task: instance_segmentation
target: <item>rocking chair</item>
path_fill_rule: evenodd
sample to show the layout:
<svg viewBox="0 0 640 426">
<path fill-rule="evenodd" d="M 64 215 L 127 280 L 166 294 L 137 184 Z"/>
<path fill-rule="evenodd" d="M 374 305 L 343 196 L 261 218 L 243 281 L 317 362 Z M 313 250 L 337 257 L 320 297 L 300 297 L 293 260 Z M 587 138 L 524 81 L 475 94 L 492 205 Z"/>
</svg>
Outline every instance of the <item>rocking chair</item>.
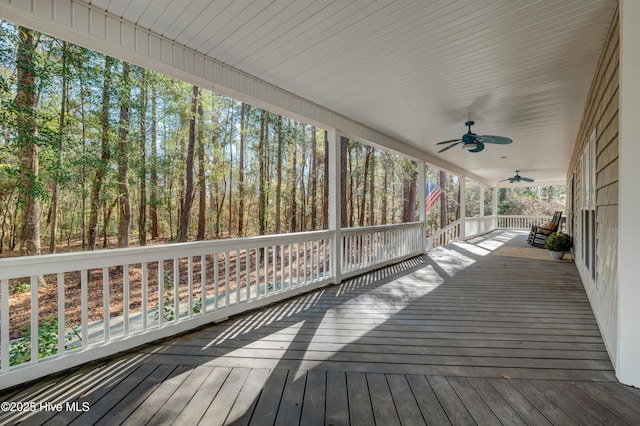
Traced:
<svg viewBox="0 0 640 426">
<path fill-rule="evenodd" d="M 540 226 L 532 225 L 527 241 L 530 245 L 543 248 L 548 237 L 551 233 L 555 232 L 559 229 L 562 213 L 561 211 L 556 211 L 553 216 L 552 220 Z"/>
</svg>

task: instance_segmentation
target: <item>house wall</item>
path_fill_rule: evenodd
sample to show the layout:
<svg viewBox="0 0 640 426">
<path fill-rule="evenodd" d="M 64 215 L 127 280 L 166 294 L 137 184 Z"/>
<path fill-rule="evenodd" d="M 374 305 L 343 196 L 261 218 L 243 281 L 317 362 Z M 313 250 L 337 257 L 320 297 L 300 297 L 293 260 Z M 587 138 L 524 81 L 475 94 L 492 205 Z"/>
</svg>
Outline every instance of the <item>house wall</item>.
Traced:
<svg viewBox="0 0 640 426">
<path fill-rule="evenodd" d="M 574 245 L 574 258 L 581 275 L 586 291 L 612 361 L 615 364 L 617 343 L 618 263 L 618 164 L 619 152 L 618 148 L 619 78 L 619 16 L 616 12 L 606 38 L 589 94 L 567 175 L 568 177 L 567 188 L 572 188 L 568 203 L 569 230 L 573 233 Z M 587 261 L 584 257 L 584 216 L 582 210 L 583 202 L 589 196 L 584 190 L 582 157 L 595 131 L 595 214 L 596 220 L 595 279 L 587 266 Z"/>
</svg>

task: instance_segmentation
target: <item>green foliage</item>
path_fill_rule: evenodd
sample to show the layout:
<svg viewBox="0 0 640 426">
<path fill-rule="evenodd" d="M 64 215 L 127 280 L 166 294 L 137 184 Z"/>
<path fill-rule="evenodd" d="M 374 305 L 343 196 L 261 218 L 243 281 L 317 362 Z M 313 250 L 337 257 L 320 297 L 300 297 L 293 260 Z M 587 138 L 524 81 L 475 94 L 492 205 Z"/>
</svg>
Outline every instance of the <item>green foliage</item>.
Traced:
<svg viewBox="0 0 640 426">
<path fill-rule="evenodd" d="M 571 246 L 571 238 L 568 234 L 561 232 L 554 232 L 549 235 L 545 243 L 545 248 L 552 251 L 563 252 L 570 250 Z"/>
<path fill-rule="evenodd" d="M 168 322 L 173 321 L 175 317 L 174 304 L 175 298 L 174 287 L 172 281 L 172 275 L 171 271 L 164 271 L 164 296 L 163 311 L 164 321 Z M 199 315 L 202 311 L 203 298 L 200 297 L 193 301 L 192 312 Z M 156 312 L 155 317 L 157 321 L 159 316 L 159 312 Z"/>
<path fill-rule="evenodd" d="M 28 282 L 18 282 L 20 283 L 16 283 L 11 290 L 15 293 L 24 293 L 30 291 L 31 287 L 30 283 Z"/>
<path fill-rule="evenodd" d="M 58 353 L 58 317 L 46 317 L 38 328 L 38 358 L 43 358 L 54 355 Z M 22 336 L 10 342 L 10 366 L 17 365 L 31 361 L 31 331 L 30 327 L 25 327 L 22 332 Z M 72 328 L 65 336 L 65 344 L 68 345 L 73 339 L 74 335 L 78 336 L 77 331 Z M 66 349 L 72 349 L 67 346 Z"/>
<path fill-rule="evenodd" d="M 513 188 L 500 188 L 498 193 L 499 197 L 498 214 L 503 215 L 551 215 L 556 211 L 562 211 L 566 210 L 566 186 L 547 186 L 545 187 Z"/>
</svg>

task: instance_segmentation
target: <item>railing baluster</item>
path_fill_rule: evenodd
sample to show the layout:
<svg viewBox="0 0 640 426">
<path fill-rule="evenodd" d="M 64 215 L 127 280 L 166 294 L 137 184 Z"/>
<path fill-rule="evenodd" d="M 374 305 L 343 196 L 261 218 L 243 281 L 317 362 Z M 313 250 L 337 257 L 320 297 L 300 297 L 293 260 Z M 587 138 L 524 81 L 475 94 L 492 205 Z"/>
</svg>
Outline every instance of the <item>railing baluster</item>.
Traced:
<svg viewBox="0 0 640 426">
<path fill-rule="evenodd" d="M 88 270 L 81 270 L 81 323 L 82 349 L 86 350 L 88 346 Z"/>
<path fill-rule="evenodd" d="M 159 259 L 158 262 L 158 320 L 160 328 L 164 325 L 164 294 L 165 290 L 164 283 L 164 259 Z"/>
<path fill-rule="evenodd" d="M 103 333 L 104 343 L 109 342 L 110 338 L 110 302 L 109 279 L 109 268 L 105 266 L 102 270 L 103 292 L 103 320 L 104 322 Z M 91 273 L 89 270 L 87 273 Z"/>
<path fill-rule="evenodd" d="M 207 313 L 207 267 L 206 254 L 202 254 L 200 257 L 201 269 L 201 302 L 202 300 L 201 307 L 202 311 L 201 311 L 203 315 Z"/>
<path fill-rule="evenodd" d="M 219 307 L 219 269 L 218 271 L 219 265 L 219 253 L 215 252 L 213 256 L 214 264 L 213 263 L 214 271 L 214 310 L 218 311 Z"/>
<path fill-rule="evenodd" d="M 38 320 L 39 316 L 38 295 L 38 276 L 31 276 L 30 280 L 31 296 L 31 322 L 30 326 L 31 332 L 31 364 L 37 364 L 38 360 Z"/>
<path fill-rule="evenodd" d="M 57 275 L 57 288 L 58 316 L 57 314 L 58 322 L 58 356 L 64 355 L 65 349 L 66 338 L 65 327 L 65 286 L 64 273 L 59 272 Z"/>
<path fill-rule="evenodd" d="M 147 319 L 148 313 L 148 266 L 147 262 L 142 262 L 142 307 L 142 313 L 141 311 L 142 319 L 142 330 L 146 331 L 148 327 L 148 317 Z"/>
<path fill-rule="evenodd" d="M 188 259 L 187 271 L 188 281 L 188 318 L 192 318 L 193 314 L 193 256 L 189 256 Z"/>
<path fill-rule="evenodd" d="M 307 281 L 307 273 L 308 275 L 307 266 L 307 241 L 303 242 L 303 261 L 304 265 L 303 270 L 303 281 L 301 282 L 306 283 Z"/>
<path fill-rule="evenodd" d="M 180 290 L 179 271 L 179 258 L 173 257 L 173 285 L 174 293 L 173 302 L 174 316 L 173 320 L 176 324 L 179 320 L 180 313 L 179 306 L 179 294 Z"/>
<path fill-rule="evenodd" d="M 225 254 L 225 308 L 228 308 L 230 302 L 229 293 L 230 285 L 229 287 L 230 273 L 230 256 L 229 251 L 226 251 Z"/>
<path fill-rule="evenodd" d="M 256 293 L 254 299 L 256 299 L 260 298 L 261 286 L 261 275 L 263 271 L 262 272 L 261 263 L 261 248 L 257 248 L 255 249 L 256 257 L 256 262 L 255 266 L 256 272 Z"/>
<path fill-rule="evenodd" d="M 268 294 L 269 271 L 268 269 L 269 259 L 269 247 L 265 245 L 264 250 L 264 261 L 263 259 L 264 267 L 264 291 L 263 295 L 266 297 Z"/>
<path fill-rule="evenodd" d="M 0 291 L 1 295 L 0 314 L 0 361 L 1 367 L 0 372 L 4 374 L 9 372 L 10 362 L 10 340 L 9 329 L 10 331 L 9 321 L 10 317 L 9 312 L 9 279 L 4 279 L 0 281 L 1 288 Z"/>
<path fill-rule="evenodd" d="M 288 288 L 294 287 L 293 286 L 293 269 L 292 248 L 292 243 L 289 243 L 288 246 L 288 281 L 289 283 Z"/>
<path fill-rule="evenodd" d="M 130 294 L 130 286 L 129 267 L 128 263 L 122 266 L 123 288 L 123 333 L 124 337 L 129 337 L 130 325 L 129 310 L 130 304 L 129 300 Z"/>
<path fill-rule="evenodd" d="M 283 290 L 285 289 L 286 280 L 285 277 L 285 273 L 286 269 L 285 264 L 285 249 L 284 244 L 280 246 L 281 251 L 280 268 L 281 280 L 281 284 L 280 289 Z"/>
<path fill-rule="evenodd" d="M 236 304 L 239 304 L 240 302 L 241 283 L 240 280 L 240 254 L 239 250 L 236 250 L 236 254 L 235 258 L 236 262 L 236 271 L 235 286 Z"/>
<path fill-rule="evenodd" d="M 245 274 L 245 279 L 246 285 L 245 283 L 246 291 L 246 300 L 248 301 L 252 298 L 250 297 L 251 283 L 250 276 L 251 270 L 250 253 L 250 249 L 245 249 L 245 259 L 246 263 Z"/>
<path fill-rule="evenodd" d="M 272 260 L 273 284 L 272 289 L 274 292 L 276 288 L 277 272 L 277 246 L 274 245 L 272 248 Z"/>
<path fill-rule="evenodd" d="M 300 287 L 300 243 L 296 243 L 296 287 Z"/>
</svg>

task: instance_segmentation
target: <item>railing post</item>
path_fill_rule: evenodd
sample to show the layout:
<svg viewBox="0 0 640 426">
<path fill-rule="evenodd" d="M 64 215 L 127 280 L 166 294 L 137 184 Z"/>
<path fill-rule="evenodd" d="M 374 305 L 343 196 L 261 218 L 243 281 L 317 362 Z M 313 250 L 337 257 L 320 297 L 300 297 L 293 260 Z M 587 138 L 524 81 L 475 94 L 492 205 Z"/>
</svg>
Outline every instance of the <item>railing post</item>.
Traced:
<svg viewBox="0 0 640 426">
<path fill-rule="evenodd" d="M 341 221 L 341 194 L 340 139 L 341 135 L 338 130 L 331 130 L 327 132 L 328 136 L 329 176 L 329 230 L 333 233 L 333 238 L 331 246 L 331 262 L 335 279 L 335 284 L 341 283 L 343 249 L 342 244 Z"/>
</svg>

